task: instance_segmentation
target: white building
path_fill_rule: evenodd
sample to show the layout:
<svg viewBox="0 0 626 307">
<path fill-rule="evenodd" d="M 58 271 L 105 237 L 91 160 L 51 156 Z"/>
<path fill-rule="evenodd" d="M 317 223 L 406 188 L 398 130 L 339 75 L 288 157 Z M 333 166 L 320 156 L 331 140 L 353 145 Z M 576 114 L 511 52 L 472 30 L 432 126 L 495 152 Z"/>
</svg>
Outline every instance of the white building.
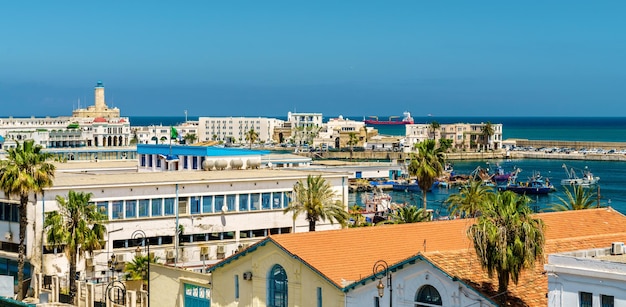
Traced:
<svg viewBox="0 0 626 307">
<path fill-rule="evenodd" d="M 218 141 L 223 141 L 227 143 L 249 144 L 246 140 L 246 133 L 253 129 L 258 135 L 257 143 L 271 143 L 274 128 L 282 126 L 284 121 L 272 118 L 252 117 L 200 117 L 198 121 L 198 140 L 201 141 L 213 140 Z"/>
<path fill-rule="evenodd" d="M 296 113 L 288 112 L 288 121 L 291 125 L 293 142 L 297 145 L 312 144 L 314 139 L 317 137 L 320 130 L 323 124 L 323 117 L 322 113 Z"/>
<path fill-rule="evenodd" d="M 36 118 L 37 117 L 23 118 L 0 118 L 0 149 L 14 147 L 16 143 L 31 138 L 35 143 L 45 148 L 71 148 L 90 147 L 107 148 L 128 146 L 131 140 L 130 123 L 128 117 L 119 117 L 119 108 L 109 109 L 104 101 L 104 85 L 99 81 L 94 90 L 95 106 L 91 106 L 86 109 L 76 109 L 73 116 Z"/>
<path fill-rule="evenodd" d="M 454 124 L 440 124 L 440 128 L 433 129 L 431 124 L 412 124 L 406 125 L 406 134 L 405 151 L 410 151 L 416 144 L 428 139 L 433 139 L 438 142 L 441 139 L 448 139 L 452 140 L 452 148 L 468 150 L 484 149 L 497 150 L 502 149 L 502 124 L 491 124 L 494 133 L 486 141 L 482 132 L 487 123 L 472 124 L 470 123 L 458 123 Z"/>
<path fill-rule="evenodd" d="M 148 126 L 133 126 L 132 128 L 133 138 L 136 138 L 136 144 L 169 144 L 171 136 L 171 128 L 173 127 L 177 130 L 178 138 L 172 141 L 173 144 L 177 144 L 183 141 L 186 135 L 191 134 L 196 134 L 196 142 L 200 141 L 198 138 L 199 132 L 198 121 L 187 121 L 187 122 L 173 126 L 154 125 Z"/>
<path fill-rule="evenodd" d="M 548 307 L 579 306 L 600 306 L 604 307 L 621 306 L 626 306 L 626 259 L 624 242 L 614 242 L 611 247 L 582 250 L 571 252 L 548 255 L 548 263 L 544 266 L 548 277 Z"/>
<path fill-rule="evenodd" d="M 271 234 L 308 231 L 308 223 L 303 215 L 294 220 L 291 214 L 284 214 L 283 210 L 289 203 L 294 184 L 299 180 L 305 180 L 309 174 L 321 174 L 331 184 L 339 200 L 346 204 L 348 195 L 347 173 L 329 173 L 282 168 L 274 169 L 267 167 L 259 169 L 208 171 L 189 170 L 165 172 L 155 171 L 138 173 L 137 160 L 120 161 L 80 162 L 58 164 L 53 187 L 44 190 L 44 195 L 31 196 L 32 205 L 28 205 L 28 216 L 26 261 L 37 265 L 43 255 L 43 273 L 49 275 L 67 276 L 69 265 L 63 253 L 53 250 L 42 249 L 41 237 L 44 212 L 57 210 L 56 196 L 66 197 L 70 190 L 92 194 L 91 201 L 108 216 L 106 248 L 96 252 L 94 256 L 78 263 L 81 279 L 102 280 L 122 270 L 126 261 L 131 261 L 135 253 L 135 249 L 142 241 L 136 237 L 136 231 L 144 233 L 149 238 L 150 249 L 162 262 L 182 267 L 201 268 Z M 2 215 L 0 219 L 0 263 L 5 263 L 9 274 L 15 273 L 17 255 L 18 235 L 17 211 L 18 201 L 0 193 L 0 203 Z M 109 270 L 107 262 L 112 254 L 116 255 L 118 263 L 113 272 Z M 340 225 L 321 222 L 318 226 L 318 230 L 335 229 Z M 31 274 L 31 266 L 26 265 L 26 276 Z M 185 229 L 178 236 L 177 229 Z"/>
</svg>

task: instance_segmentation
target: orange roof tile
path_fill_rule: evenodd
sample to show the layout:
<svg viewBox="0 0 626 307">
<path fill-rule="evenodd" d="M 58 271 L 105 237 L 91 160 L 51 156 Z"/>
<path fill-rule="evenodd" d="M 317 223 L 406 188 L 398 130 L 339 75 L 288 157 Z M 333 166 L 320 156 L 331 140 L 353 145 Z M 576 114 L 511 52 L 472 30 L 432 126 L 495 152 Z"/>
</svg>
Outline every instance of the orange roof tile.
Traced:
<svg viewBox="0 0 626 307">
<path fill-rule="evenodd" d="M 275 235 L 268 238 L 289 252 L 297 256 L 341 288 L 350 283 L 358 281 L 371 275 L 373 263 L 381 259 L 392 265 L 412 257 L 420 253 L 451 276 L 455 276 L 484 292 L 486 296 L 494 296 L 497 289 L 497 275 L 491 280 L 482 269 L 477 259 L 471 242 L 466 235 L 467 228 L 474 223 L 474 219 L 455 220 L 396 225 L 389 225 L 328 231 Z M 603 208 L 580 211 L 542 213 L 534 216 L 543 220 L 546 226 L 545 258 L 552 253 L 609 246 L 613 241 L 626 241 L 626 217 L 612 208 Z M 544 265 L 538 261 L 534 270 L 523 273 L 517 286 L 511 283 L 509 287 L 512 306 L 546 306 L 547 277 L 541 273 Z"/>
</svg>

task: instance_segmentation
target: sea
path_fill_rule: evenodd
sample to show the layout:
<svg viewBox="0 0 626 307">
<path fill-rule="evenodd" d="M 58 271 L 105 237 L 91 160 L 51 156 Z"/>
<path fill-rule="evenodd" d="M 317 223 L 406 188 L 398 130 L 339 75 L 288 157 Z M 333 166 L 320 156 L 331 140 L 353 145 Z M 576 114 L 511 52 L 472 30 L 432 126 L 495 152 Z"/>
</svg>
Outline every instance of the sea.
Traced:
<svg viewBox="0 0 626 307">
<path fill-rule="evenodd" d="M 517 168 L 522 170 L 517 178 L 524 180 L 535 172 L 540 172 L 543 177 L 549 179 L 558 190 L 547 195 L 532 196 L 531 207 L 536 211 L 548 211 L 552 204 L 560 203 L 565 198 L 564 189 L 559 182 L 567 176 L 564 166 L 575 169 L 580 177 L 583 170 L 588 170 L 600 178 L 598 185 L 592 188 L 596 201 L 602 206 L 609 206 L 626 215 L 626 162 L 533 159 L 521 159 L 519 160 L 488 160 L 454 161 L 453 166 L 456 174 L 468 174 L 478 167 L 494 167 L 497 163 L 506 170 Z M 626 117 L 448 117 L 427 116 L 423 117 L 414 117 L 415 123 L 429 124 L 436 121 L 441 124 L 490 122 L 503 125 L 503 140 L 516 138 L 537 140 L 589 141 L 612 142 L 626 142 Z M 436 188 L 427 194 L 428 207 L 434 210 L 436 217 L 448 216 L 448 209 L 445 200 L 453 193 L 458 193 L 458 188 Z M 136 126 L 162 125 L 166 126 L 179 124 L 185 122 L 186 117 L 136 117 L 130 116 L 131 125 Z M 422 206 L 422 192 L 389 191 L 393 202 Z M 402 125 L 373 125 L 381 135 L 404 136 L 406 128 Z M 349 206 L 355 204 L 362 205 L 367 193 L 350 193 L 349 198 Z M 355 120 L 363 120 L 365 116 L 343 116 Z M 286 120 L 285 116 L 266 116 Z M 197 120 L 197 117 L 188 117 L 187 120 Z M 324 122 L 334 117 L 325 117 Z"/>
</svg>

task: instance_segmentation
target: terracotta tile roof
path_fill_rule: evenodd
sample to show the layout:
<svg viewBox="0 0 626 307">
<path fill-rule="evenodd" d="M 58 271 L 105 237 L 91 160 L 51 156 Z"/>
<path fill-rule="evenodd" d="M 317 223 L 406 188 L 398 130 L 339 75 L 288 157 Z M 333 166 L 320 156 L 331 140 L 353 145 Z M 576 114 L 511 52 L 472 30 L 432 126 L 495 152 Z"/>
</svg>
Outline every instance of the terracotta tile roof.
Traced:
<svg viewBox="0 0 626 307">
<path fill-rule="evenodd" d="M 450 275 L 455 276 L 484 293 L 488 297 L 495 295 L 497 290 L 497 275 L 490 279 L 482 269 L 477 259 L 471 242 L 466 235 L 467 228 L 474 223 L 473 219 L 456 220 L 398 225 L 390 225 L 329 231 L 276 235 L 268 238 L 289 252 L 297 256 L 341 288 L 372 275 L 372 264 L 381 259 L 392 265 L 412 257 L 420 253 L 427 259 Z M 536 214 L 536 218 L 542 218 L 546 226 L 545 260 L 548 254 L 569 251 L 610 246 L 613 241 L 626 241 L 626 216 L 610 208 Z M 523 273 L 518 284 L 509 284 L 509 296 L 512 306 L 546 306 L 547 278 L 543 273 L 543 263 L 538 261 L 534 270 Z"/>
</svg>

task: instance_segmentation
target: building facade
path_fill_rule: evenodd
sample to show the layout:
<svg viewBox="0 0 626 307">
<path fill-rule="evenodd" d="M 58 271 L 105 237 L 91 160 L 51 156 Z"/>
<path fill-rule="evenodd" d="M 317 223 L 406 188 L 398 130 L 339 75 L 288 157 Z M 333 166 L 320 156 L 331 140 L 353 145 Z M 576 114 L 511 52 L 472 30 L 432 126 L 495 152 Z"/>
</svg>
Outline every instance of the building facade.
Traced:
<svg viewBox="0 0 626 307">
<path fill-rule="evenodd" d="M 452 140 L 452 148 L 459 150 L 498 150 L 502 149 L 502 124 L 481 123 L 477 124 L 465 123 L 458 123 L 454 124 L 440 124 L 439 128 L 433 128 L 432 124 L 412 124 L 406 125 L 406 130 L 405 151 L 411 151 L 415 144 L 419 143 L 425 140 L 432 139 L 438 142 L 441 139 L 447 139 Z M 483 133 L 483 128 L 488 125 L 493 129 L 493 134 L 487 138 Z"/>
<path fill-rule="evenodd" d="M 244 145 L 250 143 L 246 139 L 246 134 L 253 129 L 258 135 L 257 143 L 273 143 L 272 137 L 275 128 L 282 126 L 284 121 L 272 118 L 252 117 L 200 117 L 198 121 L 198 136 L 200 141 L 206 141 L 211 140 Z"/>
</svg>

